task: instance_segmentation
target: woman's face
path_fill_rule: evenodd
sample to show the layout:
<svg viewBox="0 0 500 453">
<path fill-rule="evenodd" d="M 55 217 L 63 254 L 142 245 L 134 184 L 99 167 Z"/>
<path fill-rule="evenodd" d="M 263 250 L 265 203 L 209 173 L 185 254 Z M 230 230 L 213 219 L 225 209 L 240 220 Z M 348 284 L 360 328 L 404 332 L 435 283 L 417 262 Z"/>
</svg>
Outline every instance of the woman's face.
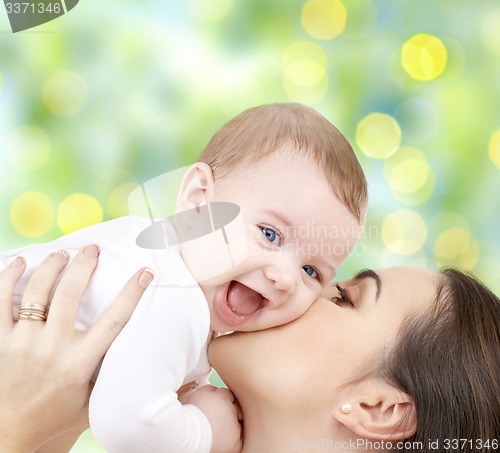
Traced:
<svg viewBox="0 0 500 453">
<path fill-rule="evenodd" d="M 209 357 L 214 367 L 239 400 L 244 411 L 247 403 L 258 401 L 277 405 L 288 410 L 300 409 L 302 413 L 309 408 L 317 411 L 326 399 L 331 402 L 343 397 L 344 384 L 356 378 L 363 364 L 370 363 L 397 334 L 404 320 L 413 313 L 425 312 L 436 299 L 440 274 L 417 268 L 397 267 L 375 271 L 367 270 L 348 280 L 340 283 L 341 292 L 332 284 L 327 287 L 322 295 L 302 317 L 286 325 L 261 331 L 232 334 L 218 338 L 211 343 Z"/>
</svg>

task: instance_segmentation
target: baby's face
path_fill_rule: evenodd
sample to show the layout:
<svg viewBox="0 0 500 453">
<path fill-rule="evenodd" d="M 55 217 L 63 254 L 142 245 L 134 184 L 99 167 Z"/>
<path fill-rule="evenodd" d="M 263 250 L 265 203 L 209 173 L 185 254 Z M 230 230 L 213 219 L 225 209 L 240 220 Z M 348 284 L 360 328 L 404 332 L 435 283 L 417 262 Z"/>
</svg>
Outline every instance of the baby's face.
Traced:
<svg viewBox="0 0 500 453">
<path fill-rule="evenodd" d="M 229 235 L 229 252 L 238 257 L 234 266 L 230 266 L 223 272 L 199 282 L 207 298 L 210 310 L 212 329 L 220 332 L 259 330 L 287 323 L 302 315 L 317 298 L 345 258 L 354 247 L 363 229 L 345 206 L 336 198 L 318 166 L 313 160 L 302 155 L 289 152 L 277 152 L 248 168 L 239 169 L 235 174 L 216 183 L 213 201 L 236 203 L 241 209 L 241 227 Z M 217 256 L 203 257 L 204 266 L 211 266 L 211 259 L 215 263 Z M 196 259 L 196 253 L 185 257 L 188 267 L 190 259 Z M 197 261 L 202 262 L 203 250 L 198 250 Z"/>
</svg>

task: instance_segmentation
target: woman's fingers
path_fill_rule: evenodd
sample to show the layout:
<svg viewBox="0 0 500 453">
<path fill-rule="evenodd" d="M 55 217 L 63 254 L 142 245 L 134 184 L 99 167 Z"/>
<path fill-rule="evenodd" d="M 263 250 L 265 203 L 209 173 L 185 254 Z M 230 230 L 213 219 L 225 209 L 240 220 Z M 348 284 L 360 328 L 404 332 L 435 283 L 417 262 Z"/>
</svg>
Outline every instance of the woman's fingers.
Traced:
<svg viewBox="0 0 500 453">
<path fill-rule="evenodd" d="M 39 320 L 44 316 L 29 318 L 30 310 L 34 313 L 41 312 L 48 303 L 52 288 L 66 263 L 64 255 L 56 254 L 46 259 L 32 275 L 23 299 L 24 304 L 35 304 L 25 308 L 24 318 L 13 327 L 2 329 L 0 324 L 0 368 L 1 372 L 0 393 L 6 389 L 0 412 L 0 424 L 5 442 L 13 439 L 20 451 L 35 451 L 43 439 L 51 438 L 75 428 L 85 426 L 87 422 L 90 377 L 112 341 L 130 317 L 142 294 L 153 278 L 151 272 L 141 269 L 127 284 L 106 313 L 86 332 L 74 330 L 74 319 L 81 297 L 96 266 L 98 259 L 95 247 L 88 247 L 81 251 L 66 270 L 54 294 L 46 323 Z M 7 319 L 12 324 L 12 290 L 25 269 L 24 261 L 20 258 L 0 274 L 0 321 Z M 29 425 L 17 423 L 17 409 L 21 414 L 30 414 L 26 421 Z M 54 452 L 54 445 L 46 445 L 46 451 Z"/>
<path fill-rule="evenodd" d="M 0 273 L 0 325 L 3 329 L 4 326 L 10 326 L 13 324 L 12 309 L 12 296 L 15 285 L 22 275 L 26 267 L 26 263 L 23 257 L 18 257 Z"/>
<path fill-rule="evenodd" d="M 100 250 L 97 245 L 92 244 L 85 247 L 79 252 L 68 267 L 56 289 L 52 301 L 47 323 L 53 327 L 73 330 L 81 298 L 87 287 L 98 262 L 98 258 Z"/>
<path fill-rule="evenodd" d="M 68 255 L 65 251 L 61 250 L 47 256 L 33 273 L 28 282 L 24 291 L 21 304 L 35 304 L 47 307 L 50 293 L 58 276 L 68 262 Z"/>
<path fill-rule="evenodd" d="M 95 358 L 96 366 L 111 344 L 123 328 L 130 318 L 141 297 L 145 290 L 154 278 L 153 270 L 146 268 L 140 270 L 129 280 L 110 306 L 101 316 L 89 329 L 86 334 L 88 343 L 86 349 L 91 355 L 89 359 Z"/>
</svg>

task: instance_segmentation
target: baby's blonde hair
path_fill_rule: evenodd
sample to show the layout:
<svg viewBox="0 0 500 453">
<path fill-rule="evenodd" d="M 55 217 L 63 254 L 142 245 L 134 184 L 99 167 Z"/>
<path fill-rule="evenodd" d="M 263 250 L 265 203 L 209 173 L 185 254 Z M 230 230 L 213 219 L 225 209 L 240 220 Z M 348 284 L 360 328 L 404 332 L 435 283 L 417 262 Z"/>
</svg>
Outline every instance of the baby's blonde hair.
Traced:
<svg viewBox="0 0 500 453">
<path fill-rule="evenodd" d="M 198 159 L 211 167 L 216 180 L 228 175 L 239 167 L 250 165 L 287 145 L 292 145 L 296 151 L 303 152 L 312 157 L 321 169 L 333 192 L 345 205 L 359 222 L 363 223 L 368 200 L 366 179 L 350 143 L 326 118 L 310 107 L 296 103 L 279 103 L 254 107 L 244 111 L 231 120 L 215 133 Z M 301 175 L 292 175 L 297 178 Z"/>
</svg>

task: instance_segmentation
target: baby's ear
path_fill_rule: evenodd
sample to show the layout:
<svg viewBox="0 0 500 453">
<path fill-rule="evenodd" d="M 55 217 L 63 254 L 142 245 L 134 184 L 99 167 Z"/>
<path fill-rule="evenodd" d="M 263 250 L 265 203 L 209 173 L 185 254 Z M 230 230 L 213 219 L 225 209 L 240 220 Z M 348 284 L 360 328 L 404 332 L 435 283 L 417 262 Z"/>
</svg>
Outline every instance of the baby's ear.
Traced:
<svg viewBox="0 0 500 453">
<path fill-rule="evenodd" d="M 207 203 L 211 199 L 214 188 L 214 176 L 210 166 L 203 162 L 197 162 L 188 168 L 188 169 L 182 180 L 177 199 L 176 208 L 177 212 L 185 211 L 191 209 L 196 208 Z"/>
<path fill-rule="evenodd" d="M 416 410 L 412 398 L 405 393 L 388 384 L 377 379 L 371 379 L 361 383 L 350 393 L 344 404 L 333 410 L 335 419 L 360 437 L 368 439 L 394 441 L 407 439 L 416 433 L 417 425 Z"/>
</svg>

